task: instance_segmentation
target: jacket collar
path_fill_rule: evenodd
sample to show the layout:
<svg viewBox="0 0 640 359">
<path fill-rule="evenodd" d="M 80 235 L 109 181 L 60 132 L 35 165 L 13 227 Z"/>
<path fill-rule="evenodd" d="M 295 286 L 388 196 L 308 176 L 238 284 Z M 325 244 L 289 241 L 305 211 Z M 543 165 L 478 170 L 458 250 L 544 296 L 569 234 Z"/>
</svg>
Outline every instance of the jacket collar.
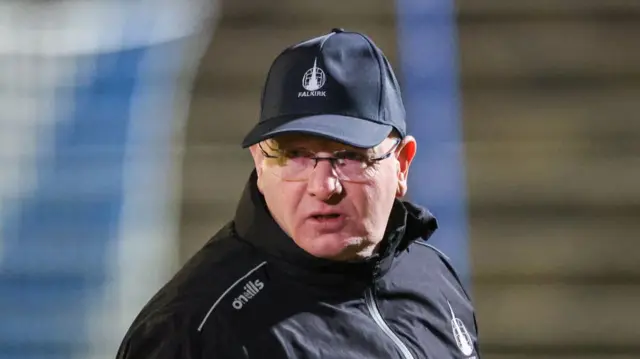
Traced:
<svg viewBox="0 0 640 359">
<path fill-rule="evenodd" d="M 296 272 L 314 275 L 320 274 L 337 279 L 374 279 L 384 275 L 390 268 L 394 259 L 414 241 L 419 238 L 427 240 L 437 228 L 436 219 L 426 210 L 407 202 L 398 200 L 394 203 L 380 251 L 368 259 L 351 262 L 341 262 L 316 257 L 311 255 L 299 247 L 280 227 L 275 221 L 269 212 L 264 198 L 257 188 L 257 175 L 254 169 L 247 183 L 236 211 L 234 222 L 234 230 L 240 238 L 273 258 L 279 263 L 294 267 Z"/>
</svg>

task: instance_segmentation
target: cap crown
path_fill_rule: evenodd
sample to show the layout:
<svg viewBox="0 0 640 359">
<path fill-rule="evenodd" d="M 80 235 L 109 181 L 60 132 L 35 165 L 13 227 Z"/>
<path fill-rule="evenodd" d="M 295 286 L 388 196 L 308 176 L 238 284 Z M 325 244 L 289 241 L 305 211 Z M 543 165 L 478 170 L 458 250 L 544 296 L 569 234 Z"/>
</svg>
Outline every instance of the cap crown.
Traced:
<svg viewBox="0 0 640 359">
<path fill-rule="evenodd" d="M 368 37 L 360 33 L 335 30 L 328 34 L 299 43 L 284 50 L 274 61 L 267 77 L 262 96 L 260 122 L 286 118 L 297 118 L 309 116 L 330 114 L 354 117 L 393 126 L 402 136 L 406 135 L 405 111 L 398 82 L 388 61 L 382 52 Z"/>
</svg>

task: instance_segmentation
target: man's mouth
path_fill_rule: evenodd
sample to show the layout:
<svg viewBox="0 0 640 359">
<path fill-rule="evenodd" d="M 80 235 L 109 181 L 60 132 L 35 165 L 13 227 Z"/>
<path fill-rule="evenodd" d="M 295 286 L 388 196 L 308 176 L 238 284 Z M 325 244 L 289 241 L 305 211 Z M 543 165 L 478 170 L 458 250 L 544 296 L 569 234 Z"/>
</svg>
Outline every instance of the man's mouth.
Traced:
<svg viewBox="0 0 640 359">
<path fill-rule="evenodd" d="M 317 220 L 325 220 L 336 219 L 340 217 L 342 215 L 338 213 L 329 213 L 327 214 L 320 214 L 312 215 L 311 217 Z"/>
</svg>

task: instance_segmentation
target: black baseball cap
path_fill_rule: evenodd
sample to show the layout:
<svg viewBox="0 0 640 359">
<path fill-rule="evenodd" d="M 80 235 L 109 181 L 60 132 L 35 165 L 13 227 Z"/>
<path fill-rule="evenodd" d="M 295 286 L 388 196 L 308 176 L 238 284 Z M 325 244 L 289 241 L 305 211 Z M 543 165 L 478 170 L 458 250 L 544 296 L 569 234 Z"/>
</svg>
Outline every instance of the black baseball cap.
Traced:
<svg viewBox="0 0 640 359">
<path fill-rule="evenodd" d="M 364 34 L 334 28 L 330 33 L 294 45 L 284 50 L 272 63 L 263 89 L 259 122 L 245 137 L 242 144 L 244 148 L 278 135 L 289 133 L 305 133 L 319 136 L 360 148 L 370 148 L 379 144 L 395 129 L 401 137 L 406 136 L 405 111 L 398 82 L 389 62 L 381 50 Z"/>
</svg>

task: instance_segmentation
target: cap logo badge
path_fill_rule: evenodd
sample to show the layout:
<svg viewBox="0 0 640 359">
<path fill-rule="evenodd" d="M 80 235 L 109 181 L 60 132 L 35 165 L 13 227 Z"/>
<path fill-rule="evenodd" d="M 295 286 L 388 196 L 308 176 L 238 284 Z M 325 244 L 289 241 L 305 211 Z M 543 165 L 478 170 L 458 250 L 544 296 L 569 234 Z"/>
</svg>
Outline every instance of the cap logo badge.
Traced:
<svg viewBox="0 0 640 359">
<path fill-rule="evenodd" d="M 302 81 L 302 86 L 306 91 L 298 92 L 298 97 L 326 97 L 326 91 L 319 91 L 325 84 L 326 80 L 326 76 L 324 71 L 319 67 L 317 65 L 317 57 L 314 61 L 313 67 L 306 71 L 303 76 Z"/>
</svg>

